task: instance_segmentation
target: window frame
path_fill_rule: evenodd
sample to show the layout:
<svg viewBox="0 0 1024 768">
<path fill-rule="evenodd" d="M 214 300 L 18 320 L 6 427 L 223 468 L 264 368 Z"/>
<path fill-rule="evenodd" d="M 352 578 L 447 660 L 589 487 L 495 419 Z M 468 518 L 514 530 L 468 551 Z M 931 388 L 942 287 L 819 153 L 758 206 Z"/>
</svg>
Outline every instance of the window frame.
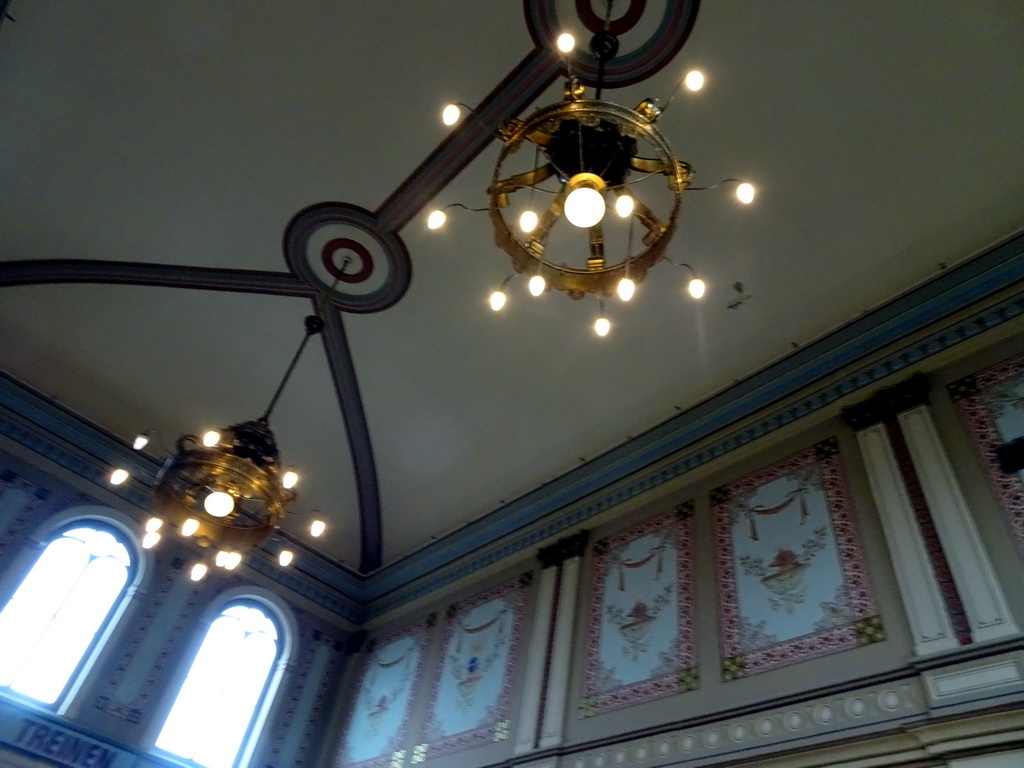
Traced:
<svg viewBox="0 0 1024 768">
<path fill-rule="evenodd" d="M 61 538 L 66 532 L 81 527 L 88 527 L 109 533 L 128 551 L 129 561 L 127 579 L 108 609 L 104 618 L 54 702 L 47 703 L 4 686 L 0 687 L 0 696 L 25 706 L 67 716 L 80 702 L 80 693 L 101 657 L 117 644 L 111 642 L 116 632 L 123 627 L 122 619 L 148 570 L 146 559 L 131 528 L 132 522 L 122 520 L 119 511 L 103 506 L 89 505 L 69 508 L 53 515 L 25 540 L 0 581 L 0 611 L 5 607 L 50 545 Z"/>
<path fill-rule="evenodd" d="M 259 608 L 277 630 L 277 652 L 231 767 L 244 768 L 250 764 L 261 742 L 269 735 L 264 730 L 279 702 L 278 697 L 295 645 L 297 627 L 290 609 L 277 595 L 258 587 L 247 586 L 232 588 L 217 595 L 204 609 L 196 622 L 196 629 L 182 646 L 182 650 L 173 666 L 173 675 L 164 686 L 167 692 L 158 706 L 154 710 L 144 742 L 152 753 L 163 759 L 196 768 L 204 768 L 202 764 L 157 746 L 157 741 L 212 625 L 228 609 L 236 605 Z"/>
</svg>

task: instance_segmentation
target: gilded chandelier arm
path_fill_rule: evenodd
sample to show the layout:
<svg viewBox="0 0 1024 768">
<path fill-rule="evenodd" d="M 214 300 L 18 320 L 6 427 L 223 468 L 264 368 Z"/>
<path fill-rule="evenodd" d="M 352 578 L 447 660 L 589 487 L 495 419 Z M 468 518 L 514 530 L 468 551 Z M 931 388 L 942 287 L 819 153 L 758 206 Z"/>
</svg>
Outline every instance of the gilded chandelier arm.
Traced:
<svg viewBox="0 0 1024 768">
<path fill-rule="evenodd" d="M 540 219 L 525 247 L 535 256 L 540 256 L 544 250 L 544 242 L 552 226 L 563 215 L 563 206 L 567 191 L 564 185 L 562 190 L 558 193 Z"/>
<path fill-rule="evenodd" d="M 555 170 L 551 164 L 547 163 L 530 171 L 514 175 L 510 177 L 493 182 L 490 191 L 492 195 L 506 195 L 519 189 L 529 187 L 533 187 L 549 178 L 554 174 Z"/>
<path fill-rule="evenodd" d="M 603 269 L 605 265 L 603 229 L 599 221 L 589 229 L 589 245 L 590 255 L 587 261 L 587 266 L 588 270 L 594 271 Z"/>
<path fill-rule="evenodd" d="M 633 214 L 648 231 L 642 236 L 642 241 L 645 245 L 650 246 L 654 244 L 665 232 L 667 228 L 653 212 L 644 204 L 640 201 L 636 200 L 634 205 Z"/>
</svg>

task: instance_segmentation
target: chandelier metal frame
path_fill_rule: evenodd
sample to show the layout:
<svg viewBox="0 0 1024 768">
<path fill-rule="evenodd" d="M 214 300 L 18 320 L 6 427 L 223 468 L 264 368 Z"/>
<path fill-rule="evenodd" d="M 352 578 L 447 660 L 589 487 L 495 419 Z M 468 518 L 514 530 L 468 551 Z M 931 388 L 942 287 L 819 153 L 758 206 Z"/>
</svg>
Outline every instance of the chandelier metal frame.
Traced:
<svg viewBox="0 0 1024 768">
<path fill-rule="evenodd" d="M 529 276 L 540 274 L 550 286 L 578 300 L 587 294 L 611 295 L 624 276 L 640 284 L 649 269 L 661 259 L 676 228 L 684 192 L 693 174 L 690 165 L 676 156 L 671 146 L 654 124 L 660 112 L 652 100 L 645 100 L 635 110 L 604 100 L 582 98 L 583 89 L 574 78 L 568 79 L 564 100 L 539 110 L 524 120 L 512 118 L 497 129 L 503 144 L 488 191 L 488 207 L 497 246 L 510 255 L 515 272 Z M 609 265 L 606 260 L 602 222 L 589 227 L 589 255 L 585 269 L 557 263 L 545 257 L 545 243 L 552 227 L 564 214 L 565 199 L 576 186 L 589 185 L 603 192 L 606 188 L 619 195 L 628 194 L 626 176 L 631 172 L 665 175 L 671 196 L 669 216 L 663 221 L 646 205 L 634 197 L 632 216 L 644 229 L 641 251 Z M 511 197 L 517 190 L 533 188 L 555 176 L 563 185 L 531 231 L 524 232 L 506 217 Z M 510 157 L 526 144 L 533 144 L 548 160 L 527 173 L 505 176 L 505 167 Z M 567 157 L 575 148 L 559 146 L 576 141 L 579 145 L 579 162 L 570 167 L 560 167 L 556 159 Z M 654 158 L 634 154 L 639 140 L 652 149 Z M 610 179 L 604 169 L 614 168 Z"/>
</svg>

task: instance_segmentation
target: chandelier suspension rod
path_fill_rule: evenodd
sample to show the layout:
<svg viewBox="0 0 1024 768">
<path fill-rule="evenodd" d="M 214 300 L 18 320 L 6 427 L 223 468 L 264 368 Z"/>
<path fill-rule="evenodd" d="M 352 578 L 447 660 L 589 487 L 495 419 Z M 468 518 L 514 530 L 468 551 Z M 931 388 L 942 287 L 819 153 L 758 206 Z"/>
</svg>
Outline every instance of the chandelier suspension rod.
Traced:
<svg viewBox="0 0 1024 768">
<path fill-rule="evenodd" d="M 610 32 L 611 16 L 614 0 L 607 0 L 603 30 L 593 36 L 591 43 L 591 52 L 598 60 L 598 73 L 595 94 L 596 99 L 601 100 L 605 66 L 606 62 L 616 55 L 618 47 L 618 43 L 614 34 Z"/>
<path fill-rule="evenodd" d="M 311 336 L 318 334 L 324 329 L 324 321 L 317 315 L 309 315 L 304 319 L 305 334 L 273 396 L 265 411 L 258 421 L 265 424 L 269 422 L 269 418 L 294 370 Z"/>
</svg>

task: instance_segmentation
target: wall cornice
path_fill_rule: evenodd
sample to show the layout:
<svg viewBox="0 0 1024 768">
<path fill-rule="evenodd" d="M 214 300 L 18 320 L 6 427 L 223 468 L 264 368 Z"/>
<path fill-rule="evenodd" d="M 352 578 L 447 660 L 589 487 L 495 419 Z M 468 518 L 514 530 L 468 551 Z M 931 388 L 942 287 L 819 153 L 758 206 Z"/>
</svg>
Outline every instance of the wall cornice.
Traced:
<svg viewBox="0 0 1024 768">
<path fill-rule="evenodd" d="M 893 375 L 907 370 L 1024 314 L 1024 290 L 987 306 L 1009 286 L 1024 284 L 1024 233 L 1016 236 L 845 325 L 641 435 L 420 550 L 369 575 L 361 575 L 306 548 L 301 568 L 286 576 L 281 570 L 255 566 L 266 576 L 357 623 L 380 616 L 582 524 L 593 517 L 836 403 Z M 123 441 L 10 377 L 0 375 L 0 433 L 93 483 L 101 483 L 112 465 L 138 469 L 136 477 L 155 476 L 157 462 L 133 451 Z M 117 492 L 131 505 L 144 510 L 150 488 L 143 482 L 125 485 Z M 761 417 L 731 432 L 729 428 L 760 413 Z M 863 362 L 883 348 L 891 351 L 875 360 Z M 926 333 L 955 315 L 959 319 Z"/>
</svg>

